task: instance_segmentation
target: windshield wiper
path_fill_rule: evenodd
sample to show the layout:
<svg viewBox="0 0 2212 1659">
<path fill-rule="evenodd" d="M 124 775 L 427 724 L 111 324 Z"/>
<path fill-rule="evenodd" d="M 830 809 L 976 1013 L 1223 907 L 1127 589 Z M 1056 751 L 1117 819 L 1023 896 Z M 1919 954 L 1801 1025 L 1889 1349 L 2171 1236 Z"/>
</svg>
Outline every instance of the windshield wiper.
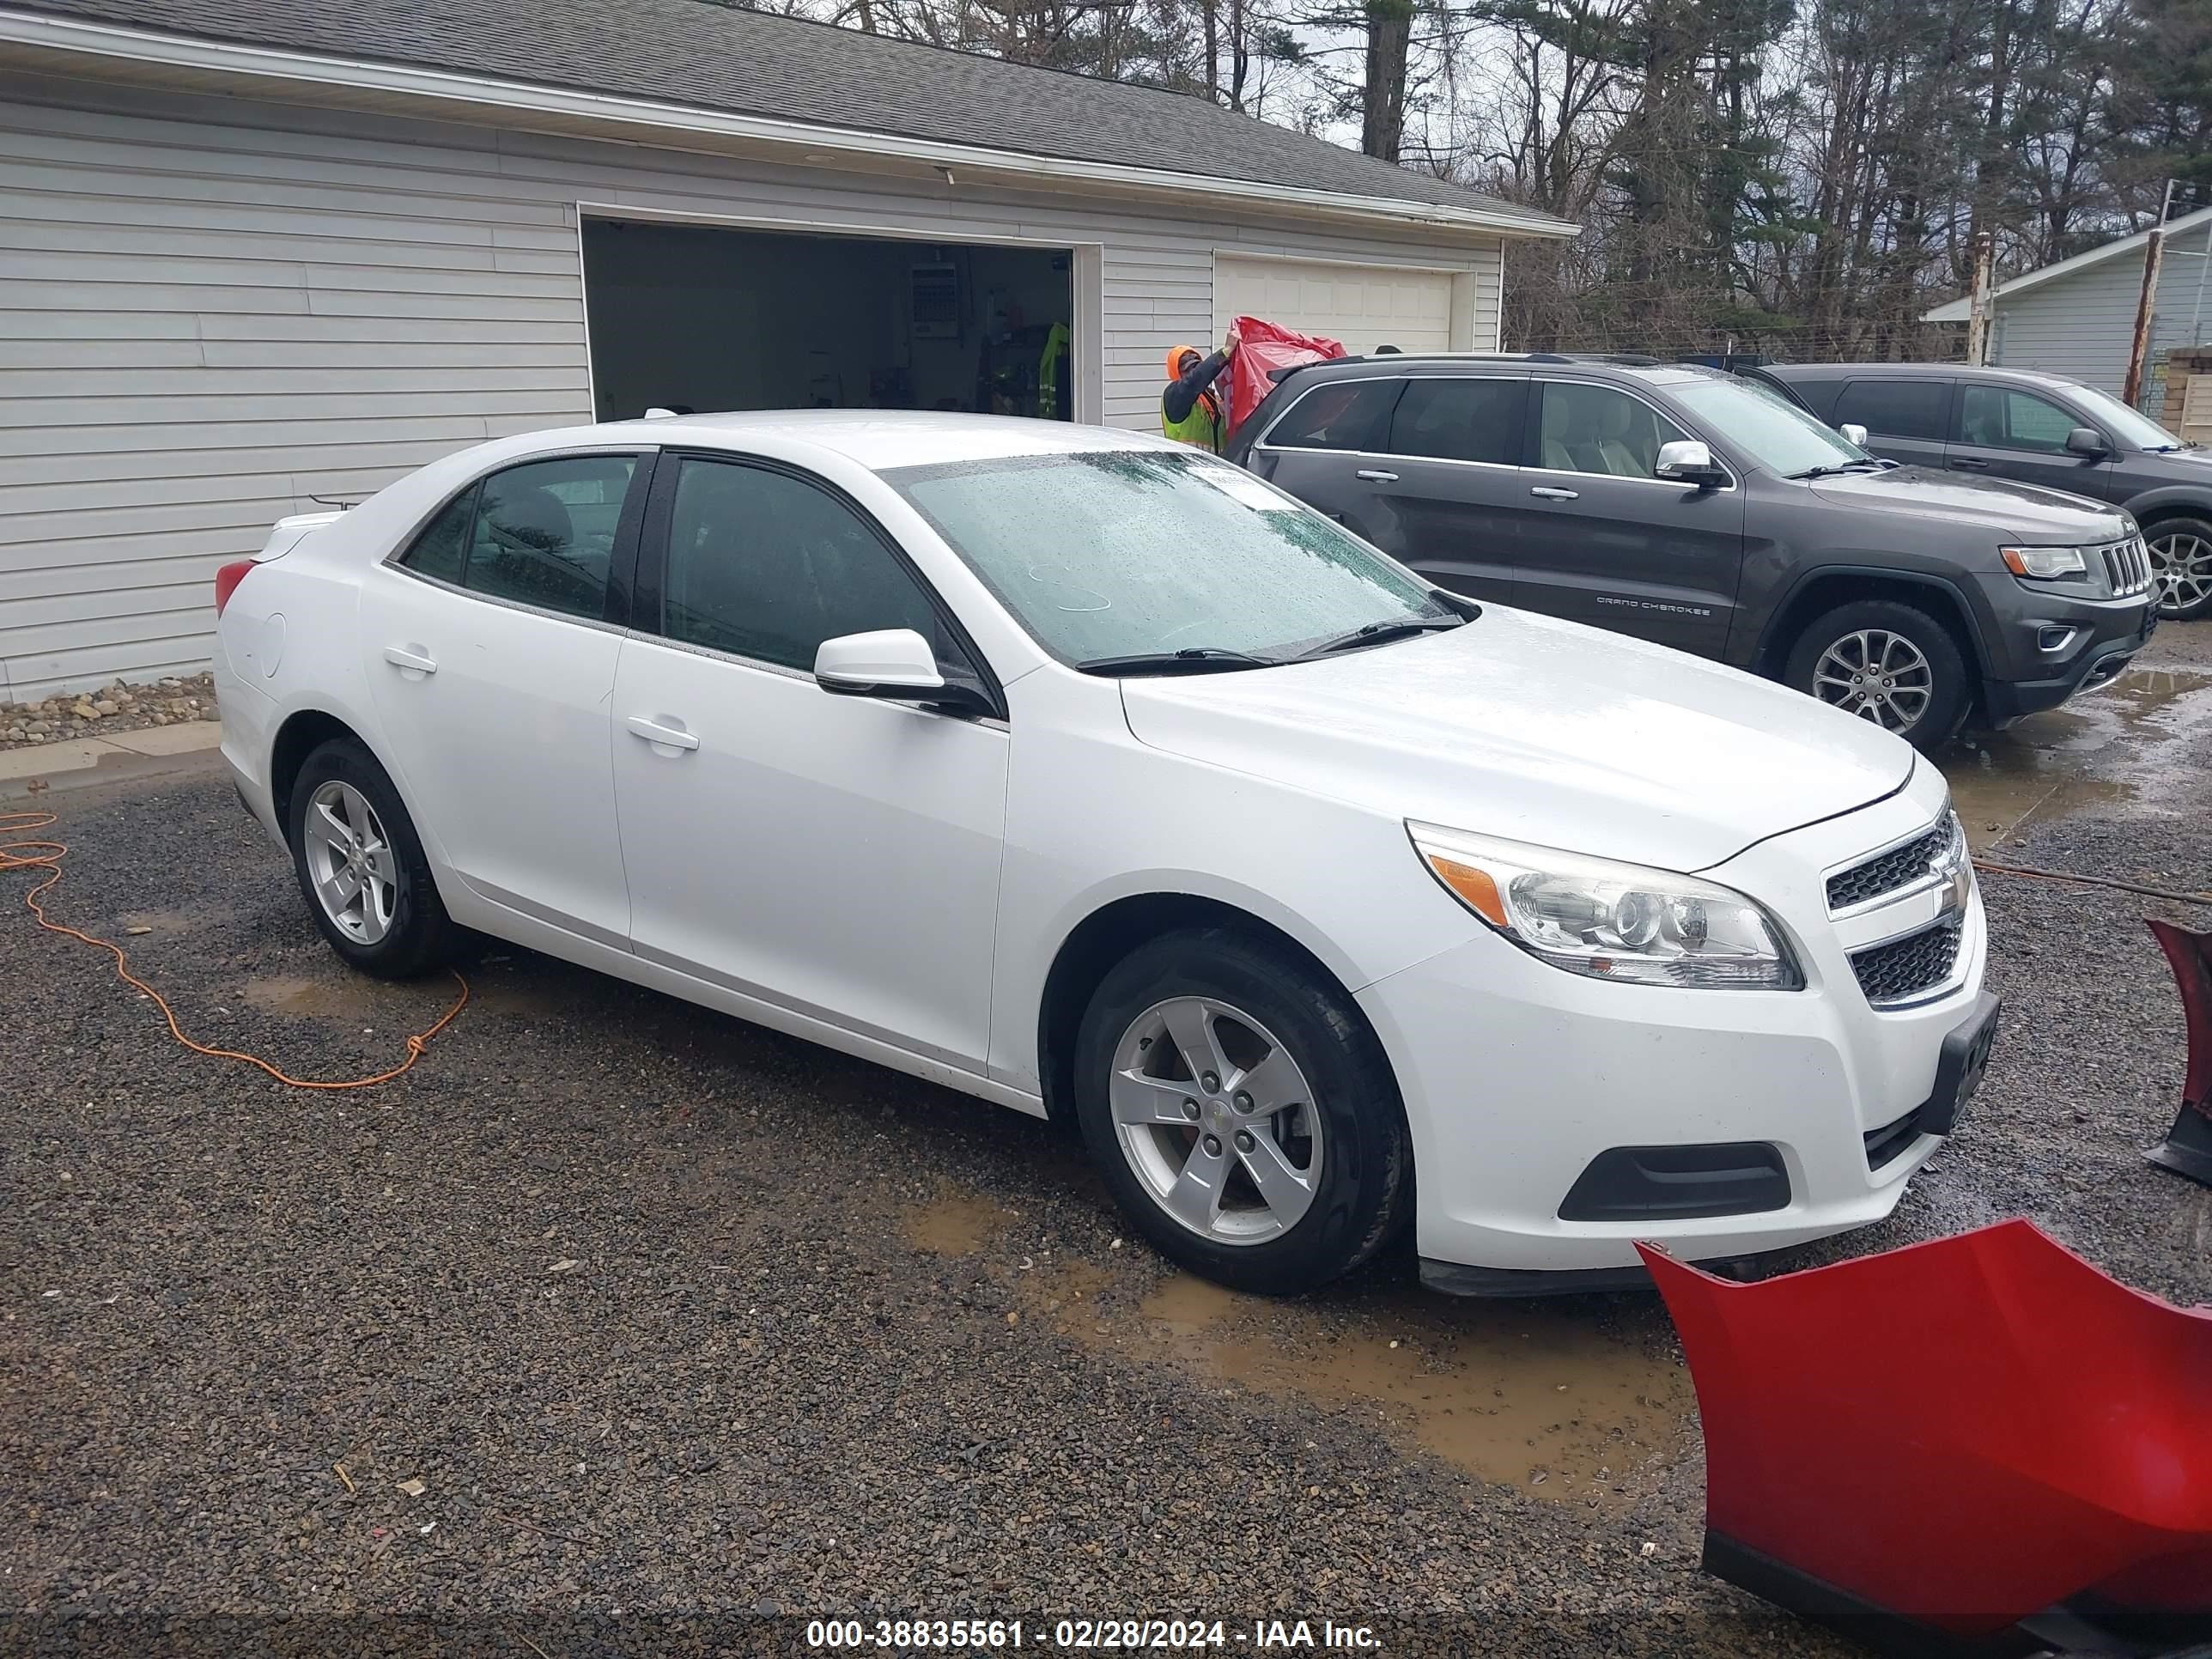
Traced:
<svg viewBox="0 0 2212 1659">
<path fill-rule="evenodd" d="M 1411 617 L 1370 623 L 1344 634 L 1329 638 L 1302 652 L 1290 660 L 1300 661 L 1356 647 L 1384 643 L 1416 634 L 1459 627 L 1469 618 L 1454 617 Z"/>
<path fill-rule="evenodd" d="M 1786 476 L 1794 481 L 1810 481 L 1827 477 L 1846 474 L 1863 467 L 1872 467 L 1877 470 L 1887 470 L 1884 464 L 1873 458 L 1843 464 L 1818 465 Z"/>
<path fill-rule="evenodd" d="M 1174 650 L 1105 657 L 1080 661 L 1074 665 L 1081 672 L 1105 676 L 1205 673 L 1278 665 L 1284 660 L 1221 647 L 1197 647 Z"/>
</svg>

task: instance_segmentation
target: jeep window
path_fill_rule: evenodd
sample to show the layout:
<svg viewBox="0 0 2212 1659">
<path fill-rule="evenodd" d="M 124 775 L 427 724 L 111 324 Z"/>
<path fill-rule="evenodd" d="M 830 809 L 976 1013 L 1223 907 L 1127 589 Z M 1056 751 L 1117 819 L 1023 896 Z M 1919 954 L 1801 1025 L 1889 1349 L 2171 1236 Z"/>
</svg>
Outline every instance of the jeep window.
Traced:
<svg viewBox="0 0 2212 1659">
<path fill-rule="evenodd" d="M 2091 410 L 2095 418 L 2121 446 L 2158 453 L 2188 447 L 2183 440 L 2101 388 L 2079 386 L 2073 391 Z"/>
<path fill-rule="evenodd" d="M 1944 380 L 1854 380 L 1845 386 L 1832 413 L 1832 424 L 1857 423 L 1871 433 L 1902 438 L 1942 441 L 1946 434 L 1952 383 Z"/>
<path fill-rule="evenodd" d="M 1553 381 L 1540 383 L 1540 465 L 1550 470 L 1650 479 L 1655 477 L 1659 447 L 1665 442 L 1682 440 L 1686 434 L 1642 400 L 1611 386 Z"/>
<path fill-rule="evenodd" d="M 1408 382 L 1391 421 L 1389 449 L 1395 455 L 1516 465 L 1522 460 L 1523 408 L 1528 383 L 1523 378 L 1416 379 Z"/>
<path fill-rule="evenodd" d="M 2085 422 L 2073 412 L 2045 398 L 2022 391 L 2002 386 L 1968 385 L 1961 401 L 1959 441 L 1969 446 L 2021 450 L 2053 454 L 2064 453 L 2069 432 Z"/>
<path fill-rule="evenodd" d="M 1858 464 L 1878 465 L 1872 457 L 1784 397 L 1760 385 L 1743 380 L 1701 377 L 1669 385 L 1666 389 L 1675 403 L 1694 418 L 1704 422 L 1731 447 L 1781 477 L 1790 477 Z"/>
<path fill-rule="evenodd" d="M 1380 452 L 1401 383 L 1392 379 L 1322 384 L 1305 392 L 1263 437 L 1267 447 Z"/>
</svg>

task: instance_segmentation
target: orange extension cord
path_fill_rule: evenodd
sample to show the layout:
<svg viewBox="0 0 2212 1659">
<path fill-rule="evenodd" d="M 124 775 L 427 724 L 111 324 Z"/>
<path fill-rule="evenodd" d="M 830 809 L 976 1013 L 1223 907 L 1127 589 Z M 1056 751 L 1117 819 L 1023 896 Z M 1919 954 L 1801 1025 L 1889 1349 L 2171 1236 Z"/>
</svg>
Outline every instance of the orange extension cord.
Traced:
<svg viewBox="0 0 2212 1659">
<path fill-rule="evenodd" d="M 115 943 L 50 919 L 40 901 L 61 880 L 68 845 L 63 842 L 26 838 L 28 833 L 47 828 L 58 821 L 56 814 L 41 811 L 0 814 L 0 872 L 41 867 L 50 872 L 24 895 L 24 902 L 42 928 L 106 951 L 114 956 L 118 977 L 152 1000 L 161 1010 L 176 1042 L 200 1055 L 241 1061 L 256 1067 L 282 1084 L 303 1090 L 338 1091 L 372 1087 L 397 1079 L 412 1067 L 430 1042 L 468 1005 L 469 984 L 458 970 L 451 970 L 460 992 L 452 1006 L 426 1030 L 406 1037 L 406 1058 L 398 1065 L 374 1075 L 350 1080 L 317 1080 L 295 1078 L 255 1054 L 205 1045 L 185 1035 L 170 1003 L 153 987 L 131 971 L 125 951 Z"/>
</svg>

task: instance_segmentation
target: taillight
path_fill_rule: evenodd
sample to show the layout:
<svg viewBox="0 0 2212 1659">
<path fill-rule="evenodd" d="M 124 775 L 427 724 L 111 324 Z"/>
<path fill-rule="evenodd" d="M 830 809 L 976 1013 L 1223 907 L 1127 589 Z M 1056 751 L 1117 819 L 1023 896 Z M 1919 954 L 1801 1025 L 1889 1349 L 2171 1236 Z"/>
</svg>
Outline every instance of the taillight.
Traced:
<svg viewBox="0 0 2212 1659">
<path fill-rule="evenodd" d="M 227 563 L 219 568 L 215 578 L 215 605 L 219 618 L 222 615 L 234 592 L 245 578 L 255 567 L 256 561 L 246 559 Z"/>
</svg>

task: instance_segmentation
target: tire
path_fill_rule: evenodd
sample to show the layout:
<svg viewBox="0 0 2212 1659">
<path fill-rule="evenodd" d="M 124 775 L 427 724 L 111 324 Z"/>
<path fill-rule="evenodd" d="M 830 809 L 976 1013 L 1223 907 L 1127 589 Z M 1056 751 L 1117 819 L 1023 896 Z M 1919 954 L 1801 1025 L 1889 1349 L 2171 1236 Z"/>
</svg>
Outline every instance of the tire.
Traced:
<svg viewBox="0 0 2212 1659">
<path fill-rule="evenodd" d="M 2174 517 L 2157 520 L 2143 532 L 2152 561 L 2160 617 L 2175 621 L 2195 620 L 2212 614 L 2212 520 L 2196 517 Z"/>
<path fill-rule="evenodd" d="M 1083 1018 L 1075 1047 L 1074 1115 L 1092 1160 L 1129 1221 L 1163 1253 L 1186 1268 L 1239 1290 L 1282 1296 L 1311 1291 L 1359 1265 L 1388 1241 L 1411 1212 L 1411 1146 L 1397 1085 L 1378 1042 L 1343 992 L 1309 967 L 1239 930 L 1212 927 L 1173 932 L 1139 947 L 1106 974 Z M 1183 1060 L 1186 1044 L 1210 1056 L 1194 1066 Z M 1186 1221 L 1170 1211 L 1167 1192 L 1177 1193 Z"/>
<path fill-rule="evenodd" d="M 350 966 L 374 977 L 408 979 L 445 963 L 456 954 L 464 935 L 444 908 L 412 823 L 383 768 L 357 741 L 343 738 L 323 743 L 307 756 L 296 776 L 290 799 L 288 836 L 301 889 L 311 915 L 336 953 Z M 336 899 L 349 876 L 357 896 L 345 903 Z M 379 878 L 364 884 L 354 873 L 363 869 Z M 359 858 L 349 858 L 348 830 Z"/>
<path fill-rule="evenodd" d="M 1783 678 L 1789 686 L 1882 726 L 1924 750 L 1950 738 L 1964 722 L 1972 703 L 1972 680 L 1966 659 L 1951 633 L 1936 617 L 1914 606 L 1894 600 L 1872 599 L 1845 604 L 1817 617 L 1801 632 L 1786 660 Z M 1863 658 L 1875 669 L 1890 668 L 1888 676 L 1869 675 L 1863 690 L 1855 681 Z"/>
</svg>

